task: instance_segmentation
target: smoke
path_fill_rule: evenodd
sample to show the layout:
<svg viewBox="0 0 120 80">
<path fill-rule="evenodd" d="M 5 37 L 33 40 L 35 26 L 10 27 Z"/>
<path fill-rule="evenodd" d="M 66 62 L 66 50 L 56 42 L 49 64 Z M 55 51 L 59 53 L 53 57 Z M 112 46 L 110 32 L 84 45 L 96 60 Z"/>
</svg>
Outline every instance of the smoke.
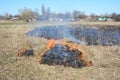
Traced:
<svg viewBox="0 0 120 80">
<path fill-rule="evenodd" d="M 48 26 L 44 27 L 37 27 L 33 29 L 33 30 L 28 32 L 27 34 L 31 36 L 38 37 L 43 37 L 47 39 L 53 38 L 58 40 L 59 39 L 67 38 L 69 40 L 76 43 L 83 44 L 87 44 L 85 42 L 81 41 L 80 40 L 75 38 L 73 34 L 72 35 L 71 30 L 69 26 Z"/>
<path fill-rule="evenodd" d="M 75 43 L 81 44 L 94 45 L 105 45 L 103 46 L 110 45 L 120 45 L 120 28 L 104 29 L 100 29 L 93 27 L 77 26 L 79 27 L 73 26 L 74 27 L 70 26 L 47 26 L 45 27 L 37 27 L 33 29 L 34 30 L 28 32 L 27 34 L 30 36 L 38 37 L 42 37 L 48 39 L 53 38 L 57 40 L 61 39 L 65 39 L 64 38 Z"/>
</svg>

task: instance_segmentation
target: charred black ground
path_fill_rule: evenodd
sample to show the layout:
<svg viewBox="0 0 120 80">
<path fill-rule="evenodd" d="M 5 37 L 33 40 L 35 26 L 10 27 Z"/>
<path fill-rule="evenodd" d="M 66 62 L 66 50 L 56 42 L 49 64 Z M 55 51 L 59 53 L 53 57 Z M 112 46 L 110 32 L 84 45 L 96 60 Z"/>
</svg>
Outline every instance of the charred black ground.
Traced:
<svg viewBox="0 0 120 80">
<path fill-rule="evenodd" d="M 35 28 L 35 29 L 29 32 L 28 31 L 28 35 L 34 36 L 47 38 L 48 39 L 52 38 L 56 39 L 60 39 L 66 37 L 70 36 L 69 35 L 69 28 L 64 26 L 47 26 L 45 27 Z"/>
<path fill-rule="evenodd" d="M 77 43 L 86 43 L 88 45 L 120 45 L 120 29 L 118 26 L 116 29 L 116 27 L 100 29 L 96 27 L 86 27 L 82 26 L 76 27 L 72 26 L 74 27 L 62 26 L 48 26 L 44 27 L 39 27 L 38 29 L 38 27 L 27 33 L 30 36 L 39 37 L 43 37 L 47 39 L 53 38 L 56 39 L 69 38 L 69 40 L 70 40 Z"/>
<path fill-rule="evenodd" d="M 62 65 L 75 68 L 79 68 L 85 66 L 85 62 L 84 64 L 81 59 L 79 57 L 82 53 L 78 50 L 77 49 L 73 50 L 70 50 L 68 46 L 67 45 L 65 46 L 58 44 L 57 44 L 52 48 L 50 48 L 52 49 L 47 52 L 46 53 L 42 59 L 42 63 L 44 64 L 53 65 Z"/>
</svg>

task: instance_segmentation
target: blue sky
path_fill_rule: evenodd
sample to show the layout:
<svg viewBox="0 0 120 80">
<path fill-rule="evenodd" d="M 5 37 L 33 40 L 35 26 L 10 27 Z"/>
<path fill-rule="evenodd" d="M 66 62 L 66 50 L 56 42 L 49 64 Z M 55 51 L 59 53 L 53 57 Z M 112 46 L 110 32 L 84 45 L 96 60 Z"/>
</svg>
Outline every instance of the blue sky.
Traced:
<svg viewBox="0 0 120 80">
<path fill-rule="evenodd" d="M 120 13 L 120 0 L 1 0 L 0 3 L 0 14 L 3 14 L 9 12 L 7 13 L 13 14 L 17 14 L 19 11 L 18 10 L 25 7 L 27 8 L 31 8 L 33 10 L 38 10 L 39 14 L 41 11 L 41 7 L 43 3 L 45 7 L 45 8 L 50 7 L 51 11 L 54 12 L 63 12 L 70 11 L 72 12 L 74 10 L 84 11 L 86 14 L 90 14 L 93 13 L 98 14 L 113 13 L 113 12 Z"/>
</svg>

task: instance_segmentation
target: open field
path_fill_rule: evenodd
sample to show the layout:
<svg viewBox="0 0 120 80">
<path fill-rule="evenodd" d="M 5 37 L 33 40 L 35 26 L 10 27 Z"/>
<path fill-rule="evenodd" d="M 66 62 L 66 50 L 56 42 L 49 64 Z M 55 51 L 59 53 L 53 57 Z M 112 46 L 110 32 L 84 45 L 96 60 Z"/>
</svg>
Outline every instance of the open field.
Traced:
<svg viewBox="0 0 120 80">
<path fill-rule="evenodd" d="M 1 23 L 0 26 L 0 80 L 119 80 L 120 78 L 120 46 L 95 46 L 77 45 L 79 49 L 79 47 L 85 48 L 84 49 L 89 60 L 90 60 L 93 62 L 93 66 L 89 67 L 85 67 L 80 69 L 70 68 L 72 67 L 55 66 L 51 66 L 40 64 L 38 63 L 38 59 L 41 52 L 45 49 L 48 42 L 49 41 L 43 38 L 36 38 L 28 37 L 28 36 L 24 34 L 34 28 L 33 27 L 33 26 L 37 26 L 56 25 L 60 25 L 75 24 L 90 25 L 94 25 L 94 26 L 98 25 L 107 26 L 105 25 L 116 26 L 120 26 L 120 22 L 109 22 L 111 23 L 105 22 L 71 22 L 73 23 L 67 22 L 63 22 L 65 23 L 60 22 L 56 24 L 53 22 L 54 23 L 46 22 L 44 23 L 40 22 L 40 23 L 33 24 L 35 23 Z M 16 54 L 22 49 L 27 47 L 32 48 L 33 48 L 35 53 L 35 55 L 30 57 L 17 57 Z"/>
<path fill-rule="evenodd" d="M 96 22 L 82 21 L 74 21 L 76 22 L 72 21 L 66 21 L 62 22 L 58 21 L 59 22 L 54 21 L 48 22 L 41 22 L 43 21 L 37 22 L 31 22 L 27 23 L 29 22 L 17 21 L 7 21 L 3 22 L 5 21 L 0 21 L 0 26 L 4 25 L 5 26 L 14 25 L 12 24 L 17 25 L 28 25 L 28 24 L 32 25 L 36 25 L 43 26 L 47 24 L 47 25 L 69 25 L 67 24 L 72 25 L 77 25 L 75 24 L 79 25 L 78 24 L 82 25 L 93 26 L 115 26 L 120 27 L 120 22 L 112 22 L 114 21 L 108 22 Z M 56 24 L 56 23 L 57 23 L 58 24 Z"/>
</svg>

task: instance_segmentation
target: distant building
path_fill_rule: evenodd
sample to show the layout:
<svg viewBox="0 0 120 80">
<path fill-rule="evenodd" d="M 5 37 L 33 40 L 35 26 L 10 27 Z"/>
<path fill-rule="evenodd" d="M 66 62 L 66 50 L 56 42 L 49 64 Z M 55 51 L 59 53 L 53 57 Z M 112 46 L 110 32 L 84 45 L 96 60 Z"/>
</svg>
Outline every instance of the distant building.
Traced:
<svg viewBox="0 0 120 80">
<path fill-rule="evenodd" d="M 106 17 L 99 17 L 98 20 L 101 21 L 108 21 L 112 18 Z"/>
<path fill-rule="evenodd" d="M 20 20 L 19 16 L 12 16 L 11 20 Z"/>
<path fill-rule="evenodd" d="M 86 18 L 86 21 L 97 21 L 98 19 L 98 17 L 96 16 L 93 17 L 89 16 Z"/>
</svg>

